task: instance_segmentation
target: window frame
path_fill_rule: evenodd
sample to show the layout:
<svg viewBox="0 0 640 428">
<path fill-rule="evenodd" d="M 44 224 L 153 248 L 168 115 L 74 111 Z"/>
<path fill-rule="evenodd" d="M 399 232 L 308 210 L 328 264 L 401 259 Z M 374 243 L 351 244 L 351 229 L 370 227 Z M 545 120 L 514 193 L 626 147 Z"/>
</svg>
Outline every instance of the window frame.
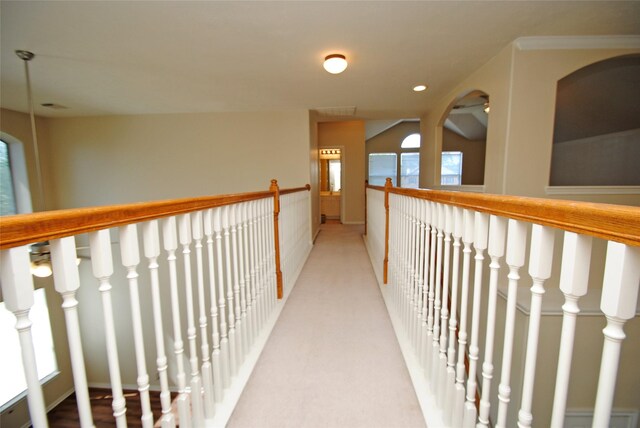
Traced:
<svg viewBox="0 0 640 428">
<path fill-rule="evenodd" d="M 23 143 L 16 138 L 4 132 L 0 131 L 0 140 L 7 144 L 10 168 L 17 214 L 25 214 L 33 212 L 32 202 L 26 163 L 26 158 Z"/>
</svg>

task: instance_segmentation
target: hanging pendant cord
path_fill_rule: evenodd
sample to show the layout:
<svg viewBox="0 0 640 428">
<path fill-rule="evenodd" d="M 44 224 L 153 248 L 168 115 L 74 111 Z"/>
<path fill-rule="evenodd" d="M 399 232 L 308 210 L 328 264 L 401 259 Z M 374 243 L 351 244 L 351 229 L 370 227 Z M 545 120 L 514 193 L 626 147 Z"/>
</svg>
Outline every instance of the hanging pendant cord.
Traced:
<svg viewBox="0 0 640 428">
<path fill-rule="evenodd" d="M 39 197 L 38 198 L 39 211 L 43 211 L 46 209 L 44 188 L 43 187 L 42 173 L 41 169 L 39 148 L 38 144 L 35 118 L 33 104 L 28 62 L 35 56 L 32 52 L 21 50 L 16 50 L 15 52 L 18 57 L 24 61 L 25 72 L 27 87 L 28 106 L 29 110 L 31 125 L 33 149 L 36 166 L 37 181 Z"/>
</svg>

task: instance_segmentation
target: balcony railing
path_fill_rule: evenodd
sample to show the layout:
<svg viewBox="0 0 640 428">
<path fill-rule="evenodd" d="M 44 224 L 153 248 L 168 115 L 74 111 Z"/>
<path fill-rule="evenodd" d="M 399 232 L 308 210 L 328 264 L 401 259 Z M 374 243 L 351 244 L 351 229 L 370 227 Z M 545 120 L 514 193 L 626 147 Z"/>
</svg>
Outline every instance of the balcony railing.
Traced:
<svg viewBox="0 0 640 428">
<path fill-rule="evenodd" d="M 30 269 L 29 245 L 46 241 L 49 247 L 55 289 L 62 297 L 74 384 L 81 427 L 93 426 L 81 332 L 86 336 L 88 327 L 80 325 L 77 294 L 82 288 L 98 286 L 100 301 L 95 317 L 102 318 L 100 331 L 88 331 L 91 336 L 104 335 L 113 399 L 113 413 L 117 427 L 126 426 L 126 404 L 120 367 L 119 346 L 132 342 L 135 349 L 136 380 L 142 408 L 142 426 L 154 426 L 149 397 L 150 379 L 147 355 L 154 354 L 162 408 L 160 423 L 163 428 L 176 427 L 176 416 L 172 411 L 169 365 L 174 366 L 179 426 L 223 426 L 231 413 L 286 298 L 311 248 L 309 187 L 280 190 L 274 179 L 269 191 L 115 206 L 46 212 L 1 218 L 0 249 L 2 296 L 6 306 L 16 317 L 27 387 L 27 398 L 33 427 L 47 427 L 46 409 L 36 367 L 29 315 L 34 299 L 34 285 Z M 78 266 L 77 244 L 88 240 L 91 274 Z M 118 306 L 123 288 L 128 288 L 128 308 Z M 145 347 L 145 336 L 153 336 L 154 347 Z M 130 317 L 130 325 L 116 328 L 121 319 Z"/>
<path fill-rule="evenodd" d="M 387 304 L 429 426 L 474 427 L 533 426 L 564 427 L 569 395 L 583 394 L 593 384 L 592 404 L 586 407 L 593 409 L 593 427 L 607 427 L 610 423 L 617 383 L 621 384 L 616 402 L 637 404 L 640 372 L 637 367 L 639 342 L 637 335 L 626 340 L 623 325 L 636 316 L 640 278 L 640 208 L 505 196 L 394 188 L 388 179 L 385 186 L 367 186 L 367 214 L 366 243 Z M 600 358 L 583 340 L 576 340 L 576 324 L 580 325 L 579 300 L 588 293 L 600 296 L 600 309 L 606 323 L 603 333 L 599 374 L 594 371 L 572 373 L 572 363 Z M 545 292 L 559 288 L 565 300 L 559 316 L 546 323 L 541 337 L 542 319 L 548 313 L 558 314 L 543 299 Z M 632 370 L 619 374 L 622 345 L 629 351 L 622 357 L 632 364 Z M 529 299 L 521 299 L 524 284 L 531 286 Z M 554 241 L 562 241 L 562 251 L 554 251 Z M 562 330 L 558 342 L 553 342 L 554 332 Z M 523 266 L 531 279 L 521 279 Z M 543 358 L 545 367 L 537 367 L 537 360 Z M 595 249 L 606 246 L 606 254 Z M 579 352 L 574 359 L 574 346 Z"/>
</svg>

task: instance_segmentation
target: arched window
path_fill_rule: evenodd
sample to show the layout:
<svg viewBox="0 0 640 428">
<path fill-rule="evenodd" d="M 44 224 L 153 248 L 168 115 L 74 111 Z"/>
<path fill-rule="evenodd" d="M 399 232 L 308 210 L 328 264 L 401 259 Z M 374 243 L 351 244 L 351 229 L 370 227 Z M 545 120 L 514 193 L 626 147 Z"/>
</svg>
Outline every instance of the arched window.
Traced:
<svg viewBox="0 0 640 428">
<path fill-rule="evenodd" d="M 416 148 L 420 148 L 420 144 L 421 142 L 419 133 L 413 133 L 404 138 L 404 139 L 401 144 L 401 148 L 403 149 Z"/>
</svg>

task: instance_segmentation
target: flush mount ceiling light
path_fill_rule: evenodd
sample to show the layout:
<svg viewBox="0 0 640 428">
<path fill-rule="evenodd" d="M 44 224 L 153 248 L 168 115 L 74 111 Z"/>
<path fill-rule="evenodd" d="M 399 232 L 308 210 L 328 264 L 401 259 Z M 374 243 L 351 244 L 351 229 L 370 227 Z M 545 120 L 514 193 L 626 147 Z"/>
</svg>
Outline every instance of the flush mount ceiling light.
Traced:
<svg viewBox="0 0 640 428">
<path fill-rule="evenodd" d="M 418 86 L 414 86 L 413 89 L 414 91 L 419 92 L 425 91 L 427 88 L 427 86 L 425 85 L 416 85 Z"/>
<path fill-rule="evenodd" d="M 325 57 L 323 66 L 326 71 L 332 74 L 338 74 L 343 72 L 347 68 L 348 64 L 344 55 L 340 54 L 332 54 Z"/>
</svg>

